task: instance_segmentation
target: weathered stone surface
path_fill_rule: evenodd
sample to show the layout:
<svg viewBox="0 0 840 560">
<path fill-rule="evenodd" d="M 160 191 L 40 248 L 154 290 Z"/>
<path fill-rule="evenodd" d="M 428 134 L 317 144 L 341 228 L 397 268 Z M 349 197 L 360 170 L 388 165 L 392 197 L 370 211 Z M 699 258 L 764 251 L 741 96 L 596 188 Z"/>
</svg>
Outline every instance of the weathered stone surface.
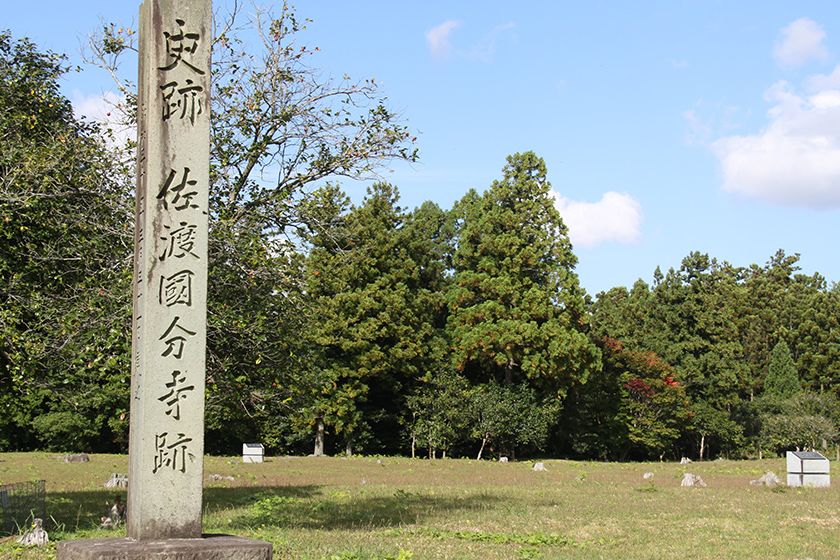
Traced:
<svg viewBox="0 0 840 560">
<path fill-rule="evenodd" d="M 86 463 L 90 461 L 89 456 L 85 453 L 80 453 L 78 454 L 68 454 L 63 457 L 63 461 L 66 463 Z"/>
<path fill-rule="evenodd" d="M 220 481 L 235 481 L 235 477 L 233 476 L 228 475 L 224 475 L 213 473 L 215 474 L 210 474 L 209 479 L 211 481 L 217 482 Z"/>
<path fill-rule="evenodd" d="M 502 463 L 508 463 L 509 461 L 508 457 L 504 456 L 502 456 L 499 458 L 499 462 Z"/>
<path fill-rule="evenodd" d="M 781 484 L 781 481 L 777 475 L 771 471 L 769 471 L 758 479 L 750 481 L 750 484 L 756 486 L 765 486 L 772 487 Z"/>
<path fill-rule="evenodd" d="M 654 478 L 654 473 L 652 472 L 645 472 L 643 475 L 643 479 L 648 480 L 650 480 Z"/>
<path fill-rule="evenodd" d="M 20 537 L 17 540 L 18 543 L 25 546 L 45 546 L 49 541 L 48 533 L 43 528 L 43 523 L 41 518 L 35 518 L 33 522 L 33 527 L 27 531 Z"/>
<path fill-rule="evenodd" d="M 699 475 L 695 475 L 691 473 L 684 473 L 683 480 L 682 478 L 681 485 L 683 487 L 702 487 L 704 488 L 708 486 L 703 479 Z"/>
<path fill-rule="evenodd" d="M 533 471 L 538 472 L 547 472 L 547 469 L 543 462 L 536 462 L 533 467 Z"/>
<path fill-rule="evenodd" d="M 209 169 L 211 0 L 144 0 L 140 12 L 138 98 L 138 128 L 132 368 L 130 419 L 127 535 L 138 540 L 201 537 L 203 471 Z"/>
<path fill-rule="evenodd" d="M 146 540 L 120 539 L 101 539 L 60 542 L 57 548 L 57 560 L 272 560 L 272 543 L 223 535 L 192 539 Z"/>
<path fill-rule="evenodd" d="M 107 488 L 128 488 L 128 476 L 124 474 L 116 473 L 112 473 L 111 477 L 105 482 L 104 487 Z"/>
</svg>

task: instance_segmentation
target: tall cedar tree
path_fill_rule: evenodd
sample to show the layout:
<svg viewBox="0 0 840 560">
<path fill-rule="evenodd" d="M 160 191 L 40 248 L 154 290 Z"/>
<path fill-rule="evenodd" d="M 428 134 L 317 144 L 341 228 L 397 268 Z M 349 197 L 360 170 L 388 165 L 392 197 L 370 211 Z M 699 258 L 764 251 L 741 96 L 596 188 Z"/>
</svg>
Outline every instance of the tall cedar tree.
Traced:
<svg viewBox="0 0 840 560">
<path fill-rule="evenodd" d="M 765 394 L 783 398 L 790 397 L 801 391 L 801 388 L 795 364 L 787 344 L 783 341 L 779 341 L 772 349 L 768 366 L 768 373 L 764 383 Z"/>
<path fill-rule="evenodd" d="M 398 204 L 399 195 L 395 187 L 379 182 L 371 187 L 361 206 L 354 207 L 345 218 L 342 238 L 329 240 L 329 245 L 315 244 L 307 260 L 309 293 L 315 300 L 314 342 L 320 353 L 321 391 L 312 409 L 314 418 L 320 417 L 346 442 L 348 453 L 356 442 L 370 450 L 396 449 L 400 444 L 397 438 L 406 411 L 405 398 L 419 378 L 430 369 L 435 350 L 440 348 L 433 322 L 438 306 L 426 283 L 439 283 L 417 264 L 430 261 L 428 256 L 411 253 L 410 248 L 419 246 L 410 238 L 416 229 L 405 225 L 406 216 Z"/>
<path fill-rule="evenodd" d="M 584 298 L 574 270 L 576 262 L 564 223 L 554 205 L 544 161 L 531 152 L 508 156 L 502 179 L 480 196 L 471 191 L 460 203 L 455 213 L 460 216 L 453 257 L 454 278 L 448 294 L 449 315 L 448 326 L 454 363 L 467 377 L 479 382 L 494 380 L 508 385 L 528 381 L 548 389 L 550 394 L 561 396 L 572 383 L 585 379 L 591 370 L 600 366 L 600 354 L 584 333 Z"/>
</svg>

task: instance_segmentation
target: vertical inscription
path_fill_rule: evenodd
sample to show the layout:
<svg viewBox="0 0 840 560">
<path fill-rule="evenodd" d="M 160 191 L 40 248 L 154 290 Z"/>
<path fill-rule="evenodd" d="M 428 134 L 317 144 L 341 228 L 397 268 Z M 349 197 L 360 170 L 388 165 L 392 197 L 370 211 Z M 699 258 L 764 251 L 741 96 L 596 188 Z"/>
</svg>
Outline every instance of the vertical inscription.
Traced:
<svg viewBox="0 0 840 560">
<path fill-rule="evenodd" d="M 141 7 L 140 64 L 138 87 L 137 221 L 135 240 L 135 311 L 134 318 L 128 533 L 131 538 L 189 538 L 201 535 L 201 509 L 206 321 L 207 234 L 209 159 L 210 0 L 145 0 Z"/>
</svg>

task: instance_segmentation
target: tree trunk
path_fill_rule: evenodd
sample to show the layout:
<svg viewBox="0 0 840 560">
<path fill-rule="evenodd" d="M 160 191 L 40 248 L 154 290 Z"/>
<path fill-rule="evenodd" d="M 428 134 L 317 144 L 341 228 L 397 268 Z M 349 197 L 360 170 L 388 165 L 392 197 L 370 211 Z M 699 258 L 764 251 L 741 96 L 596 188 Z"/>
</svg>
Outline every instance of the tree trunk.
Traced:
<svg viewBox="0 0 840 560">
<path fill-rule="evenodd" d="M 352 438 L 348 438 L 348 439 L 346 443 L 346 455 L 347 457 L 351 457 L 353 453 L 352 450 Z"/>
<path fill-rule="evenodd" d="M 487 441 L 486 437 L 482 439 L 482 443 L 479 451 L 476 460 L 481 460 L 482 455 L 485 445 Z"/>
<path fill-rule="evenodd" d="M 317 417 L 317 429 L 315 439 L 314 456 L 324 456 L 324 441 L 325 429 L 324 422 L 322 417 Z"/>
<path fill-rule="evenodd" d="M 703 460 L 703 456 L 705 447 L 705 434 L 702 434 L 701 437 L 700 443 L 699 454 L 700 460 Z"/>
<path fill-rule="evenodd" d="M 446 451 L 445 448 L 442 452 L 442 459 L 446 459 Z"/>
<path fill-rule="evenodd" d="M 416 458 L 416 437 L 413 433 L 412 435 L 411 442 L 411 457 L 412 459 Z"/>
</svg>

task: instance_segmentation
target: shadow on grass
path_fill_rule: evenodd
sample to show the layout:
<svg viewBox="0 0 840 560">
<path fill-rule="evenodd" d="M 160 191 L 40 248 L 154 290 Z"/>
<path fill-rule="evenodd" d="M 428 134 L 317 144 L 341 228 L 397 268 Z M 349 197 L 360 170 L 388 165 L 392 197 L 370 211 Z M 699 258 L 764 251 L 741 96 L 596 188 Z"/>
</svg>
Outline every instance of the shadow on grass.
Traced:
<svg viewBox="0 0 840 560">
<path fill-rule="evenodd" d="M 56 526 L 66 531 L 73 531 L 93 529 L 99 527 L 102 517 L 107 515 L 117 495 L 125 503 L 128 493 L 124 490 L 110 490 L 105 489 L 92 491 L 47 491 L 46 508 L 50 526 Z M 226 488 L 212 487 L 204 489 L 204 516 L 223 510 L 237 510 L 246 509 L 257 501 L 268 496 L 279 496 L 294 500 L 304 500 L 320 494 L 320 486 L 309 486 L 279 487 L 236 487 Z"/>
<path fill-rule="evenodd" d="M 246 510 L 237 512 L 235 516 L 229 517 L 227 526 L 234 529 L 273 528 L 299 528 L 319 530 L 344 530 L 351 529 L 362 530 L 385 527 L 397 527 L 409 524 L 421 523 L 431 518 L 445 518 L 455 512 L 483 510 L 495 507 L 498 497 L 485 493 L 469 496 L 440 496 L 396 490 L 391 495 L 351 495 L 345 492 L 334 492 L 311 499 L 264 498 L 257 501 Z"/>
<path fill-rule="evenodd" d="M 298 486 L 210 487 L 204 489 L 204 528 L 213 532 L 243 529 L 270 528 L 300 528 L 322 530 L 368 529 L 382 527 L 394 527 L 421 522 L 434 517 L 443 518 L 457 511 L 483 510 L 495 507 L 500 498 L 491 494 L 483 493 L 467 496 L 439 496 L 397 490 L 389 494 L 354 495 L 341 491 L 326 492 L 320 485 Z M 125 492 L 103 491 L 57 492 L 47 494 L 47 514 L 64 532 L 95 529 L 117 494 L 125 501 Z"/>
</svg>

